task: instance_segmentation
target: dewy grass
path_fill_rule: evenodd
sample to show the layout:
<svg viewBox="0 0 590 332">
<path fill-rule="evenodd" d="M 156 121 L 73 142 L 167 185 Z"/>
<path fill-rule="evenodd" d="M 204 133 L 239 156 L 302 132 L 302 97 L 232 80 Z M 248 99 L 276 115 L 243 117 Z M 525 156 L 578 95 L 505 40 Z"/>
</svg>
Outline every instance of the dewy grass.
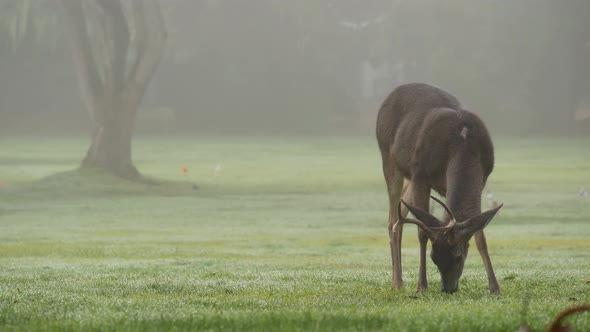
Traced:
<svg viewBox="0 0 590 332">
<path fill-rule="evenodd" d="M 149 185 L 123 181 L 95 171 L 75 171 L 87 141 L 80 139 L 36 139 L 12 137 L 0 141 L 0 330 L 21 331 L 113 330 L 126 331 L 197 330 L 345 331 L 368 330 L 422 331 L 514 331 L 523 322 L 542 332 L 556 314 L 567 307 L 590 302 L 590 197 L 579 197 L 578 190 L 590 187 L 590 152 L 588 139 L 535 140 L 508 138 L 496 139 L 496 167 L 486 189 L 506 205 L 486 230 L 493 264 L 503 292 L 501 296 L 489 295 L 484 267 L 474 245 L 469 256 L 458 294 L 441 294 L 437 268 L 428 261 L 429 292 L 417 293 L 418 245 L 415 227 L 406 226 L 402 255 L 405 289 L 392 292 L 386 221 L 388 205 L 377 146 L 372 138 L 257 138 L 139 137 L 134 145 L 137 168 L 157 181 Z M 590 330 L 590 313 L 573 315 L 567 322 L 579 331 Z"/>
</svg>

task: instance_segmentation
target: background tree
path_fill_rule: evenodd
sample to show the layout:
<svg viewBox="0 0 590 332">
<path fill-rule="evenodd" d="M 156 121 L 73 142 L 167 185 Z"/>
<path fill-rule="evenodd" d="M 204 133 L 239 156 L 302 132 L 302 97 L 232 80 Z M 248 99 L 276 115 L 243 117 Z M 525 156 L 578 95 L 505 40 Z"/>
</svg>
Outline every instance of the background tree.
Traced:
<svg viewBox="0 0 590 332">
<path fill-rule="evenodd" d="M 467 106 L 481 114 L 493 132 L 516 135 L 535 133 L 551 134 L 580 133 L 590 129 L 589 27 L 586 17 L 590 2 L 586 0 L 555 1 L 547 0 L 500 1 L 438 0 L 300 0 L 198 0 L 165 0 L 162 9 L 169 34 L 157 77 L 150 83 L 135 121 L 136 132 L 220 134 L 245 134 L 372 133 L 377 106 L 395 85 L 410 81 L 425 81 L 444 87 L 460 97 Z M 82 98 L 70 92 L 78 86 L 75 67 L 70 64 L 66 44 L 72 35 L 70 20 L 63 20 L 63 11 L 57 11 L 59 1 L 43 0 L 0 0 L 0 42 L 4 46 L 0 50 L 0 130 L 48 133 L 65 130 L 77 133 L 89 131 Z M 127 40 L 113 33 L 105 36 L 104 27 L 116 20 L 105 5 L 113 1 L 86 0 L 80 1 L 96 67 L 103 68 L 105 59 L 112 56 L 117 40 Z M 137 51 L 134 6 L 150 2 L 119 1 L 128 28 L 129 42 L 125 75 L 129 76 Z M 372 80 L 379 88 L 369 99 L 364 97 L 365 79 L 363 69 L 370 62 L 383 74 Z M 101 83 L 110 86 L 115 75 L 105 74 L 109 70 L 97 69 Z M 89 102 L 95 129 L 100 127 L 93 106 Z M 159 20 L 150 20 L 146 29 L 153 29 Z M 125 32 L 124 24 L 110 26 Z M 129 169 L 130 159 L 121 154 Z"/>
<path fill-rule="evenodd" d="M 81 167 L 97 167 L 126 178 L 137 179 L 141 176 L 132 162 L 132 139 L 135 117 L 147 87 L 159 62 L 163 51 L 166 34 L 162 13 L 158 0 L 137 0 L 131 1 L 109 0 L 79 1 L 61 0 L 64 11 L 73 52 L 85 101 L 94 125 L 94 130 L 91 143 Z"/>
<path fill-rule="evenodd" d="M 0 3 L 0 44 L 4 46 L 0 48 L 0 56 L 4 57 L 12 55 L 19 52 L 18 56 L 21 57 L 30 54 L 39 54 L 39 50 L 55 51 L 59 34 L 57 31 L 57 16 L 48 0 L 5 0 Z"/>
</svg>

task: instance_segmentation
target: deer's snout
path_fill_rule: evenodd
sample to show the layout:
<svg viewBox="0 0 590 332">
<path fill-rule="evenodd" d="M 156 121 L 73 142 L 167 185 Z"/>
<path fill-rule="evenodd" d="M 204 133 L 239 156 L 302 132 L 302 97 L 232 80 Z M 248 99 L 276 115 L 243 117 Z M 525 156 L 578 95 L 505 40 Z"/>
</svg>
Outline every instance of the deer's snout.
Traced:
<svg viewBox="0 0 590 332">
<path fill-rule="evenodd" d="M 458 282 L 457 284 L 451 287 L 448 287 L 444 285 L 442 287 L 442 292 L 452 294 L 458 291 Z"/>
<path fill-rule="evenodd" d="M 441 282 L 442 292 L 451 294 L 457 292 L 459 288 L 459 282 L 460 274 L 459 272 L 459 276 L 453 275 L 441 275 Z"/>
</svg>

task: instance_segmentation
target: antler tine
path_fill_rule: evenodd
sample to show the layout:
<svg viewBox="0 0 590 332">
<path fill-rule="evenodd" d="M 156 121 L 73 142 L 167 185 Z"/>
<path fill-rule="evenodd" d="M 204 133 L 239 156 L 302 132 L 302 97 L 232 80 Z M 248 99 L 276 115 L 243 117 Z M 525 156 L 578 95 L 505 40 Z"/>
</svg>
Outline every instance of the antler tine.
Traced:
<svg viewBox="0 0 590 332">
<path fill-rule="evenodd" d="M 451 219 L 451 220 L 455 220 L 454 216 L 452 212 L 448 206 L 443 202 L 437 198 L 431 195 L 430 197 L 442 206 L 449 215 Z"/>
<path fill-rule="evenodd" d="M 437 198 L 431 195 L 430 197 L 442 206 L 448 214 L 450 218 L 449 222 L 446 226 L 434 228 L 432 229 L 441 230 L 448 230 L 453 229 L 456 223 L 456 220 L 450 208 L 443 202 Z"/>
<path fill-rule="evenodd" d="M 393 226 L 392 231 L 395 232 L 397 228 L 401 221 L 403 224 L 402 219 L 403 219 L 401 211 L 401 199 L 398 205 L 398 219 L 394 225 Z"/>
<path fill-rule="evenodd" d="M 398 226 L 398 224 L 402 223 L 410 223 L 414 224 L 428 232 L 432 231 L 430 230 L 434 230 L 437 228 L 430 228 L 422 222 L 419 220 L 411 218 L 408 218 L 402 217 L 401 210 L 401 205 L 402 203 L 407 206 L 406 202 L 404 202 L 401 198 L 400 201 L 398 205 L 398 221 L 394 224 L 393 228 L 393 232 L 395 232 L 395 230 Z"/>
</svg>

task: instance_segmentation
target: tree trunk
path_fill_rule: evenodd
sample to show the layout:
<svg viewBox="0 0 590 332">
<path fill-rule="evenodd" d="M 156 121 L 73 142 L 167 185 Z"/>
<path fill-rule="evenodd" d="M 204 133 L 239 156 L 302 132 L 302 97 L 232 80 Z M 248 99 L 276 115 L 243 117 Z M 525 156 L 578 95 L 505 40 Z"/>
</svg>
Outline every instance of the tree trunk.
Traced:
<svg viewBox="0 0 590 332">
<path fill-rule="evenodd" d="M 573 105 L 573 119 L 582 127 L 586 126 L 586 130 L 590 129 L 589 125 L 590 123 L 590 31 L 590 22 L 580 17 L 576 26 L 577 28 L 574 32 L 574 59 L 572 62 L 573 75 L 572 79 L 573 85 L 571 90 Z M 587 13 L 590 9 L 590 3 L 586 0 L 579 0 L 575 8 L 574 14 Z"/>
<path fill-rule="evenodd" d="M 134 106 L 120 103 L 107 103 L 113 105 L 111 110 L 105 110 L 104 113 L 111 115 L 102 121 L 102 123 L 95 122 L 91 144 L 81 164 L 81 168 L 101 168 L 121 177 L 132 179 L 140 178 L 140 174 L 132 162 L 132 139 L 136 109 L 138 105 Z"/>
<path fill-rule="evenodd" d="M 163 51 L 166 34 L 162 14 L 158 0 L 134 0 L 124 3 L 120 0 L 106 0 L 82 1 L 62 0 L 62 5 L 65 10 L 71 40 L 85 102 L 92 119 L 94 130 L 90 146 L 81 164 L 82 168 L 89 167 L 102 169 L 122 177 L 136 180 L 142 178 L 132 161 L 132 140 L 135 117 L 146 89 L 158 64 Z"/>
</svg>

